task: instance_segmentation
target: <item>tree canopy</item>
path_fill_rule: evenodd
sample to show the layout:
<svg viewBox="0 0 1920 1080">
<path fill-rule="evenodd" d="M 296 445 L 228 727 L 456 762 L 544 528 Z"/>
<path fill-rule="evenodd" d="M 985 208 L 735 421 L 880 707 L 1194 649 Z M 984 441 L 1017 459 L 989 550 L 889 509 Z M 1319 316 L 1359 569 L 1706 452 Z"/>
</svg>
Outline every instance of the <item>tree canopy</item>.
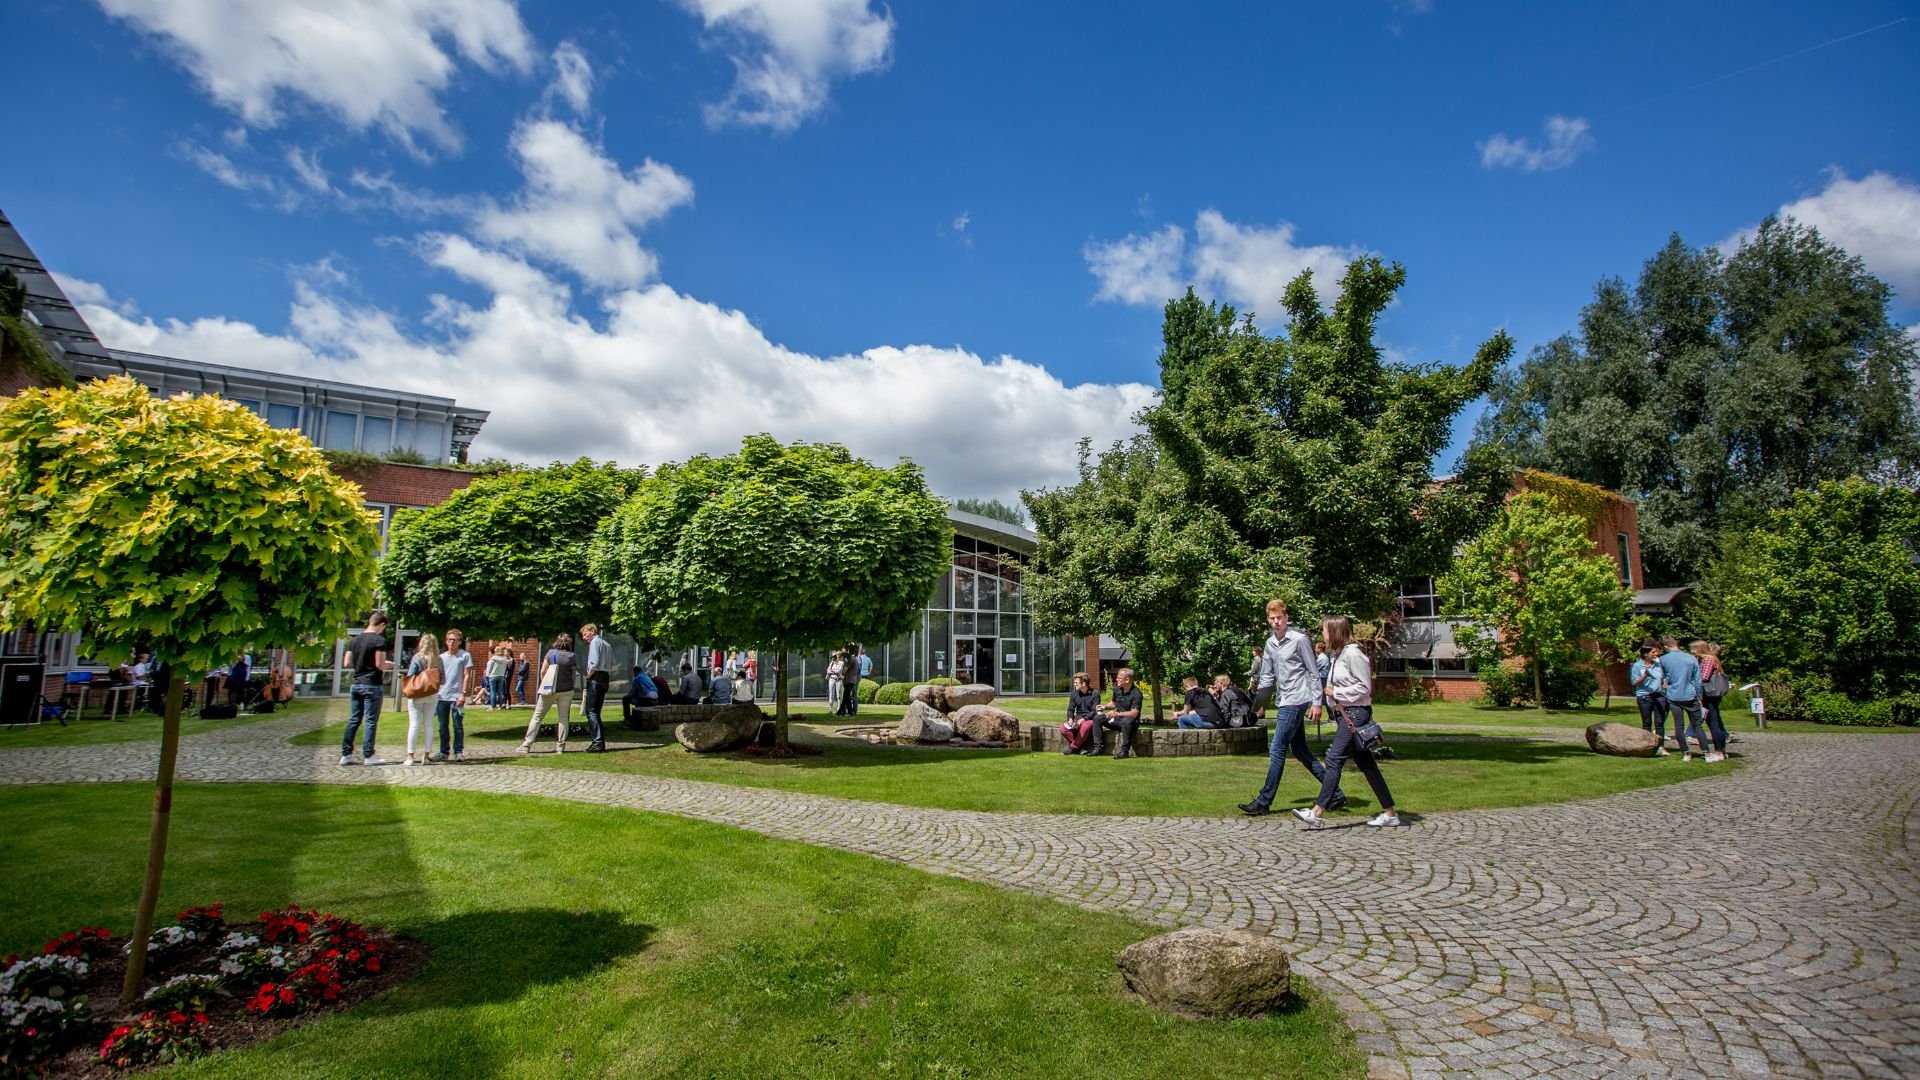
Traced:
<svg viewBox="0 0 1920 1080">
<path fill-rule="evenodd" d="M 104 645 L 144 644 L 178 669 L 204 672 L 254 645 L 292 646 L 306 635 L 331 632 L 364 614 L 372 600 L 379 534 L 357 488 L 336 476 L 303 435 L 274 428 L 245 407 L 210 396 L 159 399 L 131 378 L 119 377 L 70 389 L 27 390 L 0 407 L 0 622 L 90 632 Z"/>
<path fill-rule="evenodd" d="M 1920 564 L 1920 493 L 1850 477 L 1801 492 L 1754 530 L 1728 536 L 1723 553 L 1706 576 L 1692 617 L 1696 629 L 1721 644 L 1730 665 L 1759 676 L 1785 678 L 1803 694 L 1830 689 L 1856 701 L 1920 691 Z"/>
<path fill-rule="evenodd" d="M 1573 666 L 1595 641 L 1616 648 L 1630 619 L 1630 599 L 1618 580 L 1618 566 L 1610 556 L 1596 553 L 1583 519 L 1563 511 L 1549 496 L 1528 491 L 1509 500 L 1481 533 L 1467 543 L 1436 583 L 1444 615 L 1456 619 L 1455 636 L 1465 652 L 1484 668 L 1514 657 L 1527 660 L 1535 676 L 1535 700 L 1544 705 L 1546 698 L 1541 684 L 1546 668 Z"/>
<path fill-rule="evenodd" d="M 1615 277 L 1600 281 L 1575 333 L 1548 343 L 1496 380 L 1473 446 L 1635 497 L 1649 581 L 1669 584 L 1697 580 L 1718 546 L 1718 533 L 1757 524 L 1800 489 L 1855 474 L 1884 478 L 1913 475 L 1917 442 L 1912 402 L 1915 343 L 1888 316 L 1892 291 L 1847 253 L 1793 220 L 1768 220 L 1728 258 L 1712 248 L 1692 248 L 1675 235 L 1643 268 L 1635 287 Z"/>
<path fill-rule="evenodd" d="M 964 497 L 954 500 L 953 509 L 963 512 L 970 513 L 1015 525 L 1024 526 L 1027 521 L 1026 515 L 1020 507 L 1009 505 L 997 499 L 968 498 Z"/>
<path fill-rule="evenodd" d="M 458 626 L 472 638 L 506 638 L 529 634 L 546 635 L 606 617 L 611 609 L 606 594 L 589 570 L 588 551 L 596 530 L 629 496 L 645 476 L 645 471 L 582 460 L 483 475 L 439 505 L 396 515 L 378 575 L 382 598 L 399 625 L 422 628 Z"/>
<path fill-rule="evenodd" d="M 919 466 L 905 459 L 889 469 L 872 466 L 836 444 L 782 444 L 768 435 L 754 435 L 735 454 L 664 465 L 602 527 L 591 548 L 591 571 L 608 591 L 615 624 L 641 637 L 770 648 L 781 655 L 777 713 L 781 742 L 785 742 L 787 692 L 784 669 L 787 652 L 821 650 L 852 640 L 890 641 L 910 630 L 952 556 L 945 504 L 929 492 Z"/>
</svg>

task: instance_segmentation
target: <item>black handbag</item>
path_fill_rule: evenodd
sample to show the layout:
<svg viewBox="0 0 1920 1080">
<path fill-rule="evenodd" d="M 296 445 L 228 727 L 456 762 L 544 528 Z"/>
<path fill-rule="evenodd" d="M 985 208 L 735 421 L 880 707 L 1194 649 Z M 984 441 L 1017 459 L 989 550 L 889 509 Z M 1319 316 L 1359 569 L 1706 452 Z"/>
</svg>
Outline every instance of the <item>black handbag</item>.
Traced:
<svg viewBox="0 0 1920 1080">
<path fill-rule="evenodd" d="M 1363 725 L 1354 725 L 1344 709 L 1329 700 L 1328 705 L 1338 718 L 1350 728 L 1359 744 L 1371 753 L 1378 752 L 1384 748 L 1384 732 L 1379 724 L 1371 719 Z M 1333 672 L 1330 667 L 1329 676 Z M 1340 662 L 1336 659 L 1335 666 Z"/>
</svg>

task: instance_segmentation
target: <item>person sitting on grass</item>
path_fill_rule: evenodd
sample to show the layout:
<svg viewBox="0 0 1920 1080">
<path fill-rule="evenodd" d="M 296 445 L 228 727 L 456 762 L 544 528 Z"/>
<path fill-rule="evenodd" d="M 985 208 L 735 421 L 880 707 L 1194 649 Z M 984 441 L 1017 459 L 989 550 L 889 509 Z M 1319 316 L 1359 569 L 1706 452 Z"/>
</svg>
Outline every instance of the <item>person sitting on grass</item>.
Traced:
<svg viewBox="0 0 1920 1080">
<path fill-rule="evenodd" d="M 1124 666 L 1117 673 L 1111 702 L 1104 706 L 1093 728 L 1093 745 L 1086 753 L 1097 756 L 1105 752 L 1105 733 L 1110 730 L 1119 732 L 1121 737 L 1113 756 L 1116 760 L 1132 757 L 1132 742 L 1140 722 L 1143 698 L 1142 690 L 1134 683 L 1134 670 Z"/>
<path fill-rule="evenodd" d="M 1227 726 L 1218 702 L 1209 690 L 1201 688 L 1198 678 L 1188 674 L 1183 680 L 1184 700 L 1184 710 L 1176 719 L 1177 726 L 1184 729 L 1217 729 Z"/>
<path fill-rule="evenodd" d="M 1324 776 L 1316 803 L 1310 808 L 1291 811 L 1307 829 L 1322 828 L 1324 809 L 1333 804 L 1346 758 L 1351 756 L 1366 779 L 1383 811 L 1365 824 L 1373 828 L 1398 827 L 1403 824 L 1396 810 L 1394 800 L 1371 750 L 1359 739 L 1358 730 L 1372 721 L 1372 669 L 1366 654 L 1352 640 L 1352 623 L 1346 616 L 1332 616 L 1322 620 L 1323 637 L 1332 656 L 1326 689 L 1328 701 L 1335 716 L 1335 734 L 1325 756 Z"/>
</svg>

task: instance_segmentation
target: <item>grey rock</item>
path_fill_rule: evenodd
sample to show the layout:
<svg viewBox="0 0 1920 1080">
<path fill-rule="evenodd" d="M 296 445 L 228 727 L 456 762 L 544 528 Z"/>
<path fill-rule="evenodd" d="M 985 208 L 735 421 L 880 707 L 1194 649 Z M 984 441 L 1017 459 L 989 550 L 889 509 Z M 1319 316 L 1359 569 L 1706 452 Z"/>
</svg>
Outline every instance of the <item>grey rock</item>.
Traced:
<svg viewBox="0 0 1920 1080">
<path fill-rule="evenodd" d="M 1141 941 L 1122 951 L 1116 961 L 1128 990 L 1158 1009 L 1188 1018 L 1255 1017 L 1281 1005 L 1290 993 L 1290 959 L 1284 947 L 1274 940 L 1243 932 L 1188 928 Z"/>
<path fill-rule="evenodd" d="M 959 735 L 968 740 L 979 742 L 999 741 L 1011 743 L 1021 738 L 1021 727 L 1017 718 L 1005 711 L 986 704 L 975 704 L 961 707 L 955 710 L 949 718 Z"/>
<path fill-rule="evenodd" d="M 992 686 L 980 683 L 972 683 L 945 688 L 947 705 L 945 710 L 950 712 L 967 706 L 991 704 L 998 695 Z"/>
<path fill-rule="evenodd" d="M 948 718 L 924 701 L 912 701 L 895 731 L 896 741 L 945 742 L 954 738 L 955 730 Z"/>
<path fill-rule="evenodd" d="M 690 751 L 704 753 L 734 749 L 752 741 L 758 732 L 764 716 L 757 706 L 743 704 L 734 706 L 708 706 L 709 714 L 702 719 L 685 721 L 675 725 L 673 732 L 675 739 Z"/>
<path fill-rule="evenodd" d="M 1645 730 L 1614 722 L 1601 722 L 1588 727 L 1585 733 L 1588 744 L 1593 751 L 1603 754 L 1633 757 L 1654 757 L 1661 745 L 1661 739 L 1653 733 Z"/>
</svg>

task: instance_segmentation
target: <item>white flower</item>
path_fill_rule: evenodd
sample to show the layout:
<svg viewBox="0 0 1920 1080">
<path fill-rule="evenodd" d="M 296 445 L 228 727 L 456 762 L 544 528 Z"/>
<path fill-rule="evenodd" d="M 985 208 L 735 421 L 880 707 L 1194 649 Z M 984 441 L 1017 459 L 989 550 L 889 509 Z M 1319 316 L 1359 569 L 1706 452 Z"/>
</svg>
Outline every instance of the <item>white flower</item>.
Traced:
<svg viewBox="0 0 1920 1080">
<path fill-rule="evenodd" d="M 257 936 L 249 935 L 239 931 L 232 931 L 220 943 L 218 947 L 221 952 L 235 952 L 254 947 L 258 945 L 260 940 Z"/>
</svg>

